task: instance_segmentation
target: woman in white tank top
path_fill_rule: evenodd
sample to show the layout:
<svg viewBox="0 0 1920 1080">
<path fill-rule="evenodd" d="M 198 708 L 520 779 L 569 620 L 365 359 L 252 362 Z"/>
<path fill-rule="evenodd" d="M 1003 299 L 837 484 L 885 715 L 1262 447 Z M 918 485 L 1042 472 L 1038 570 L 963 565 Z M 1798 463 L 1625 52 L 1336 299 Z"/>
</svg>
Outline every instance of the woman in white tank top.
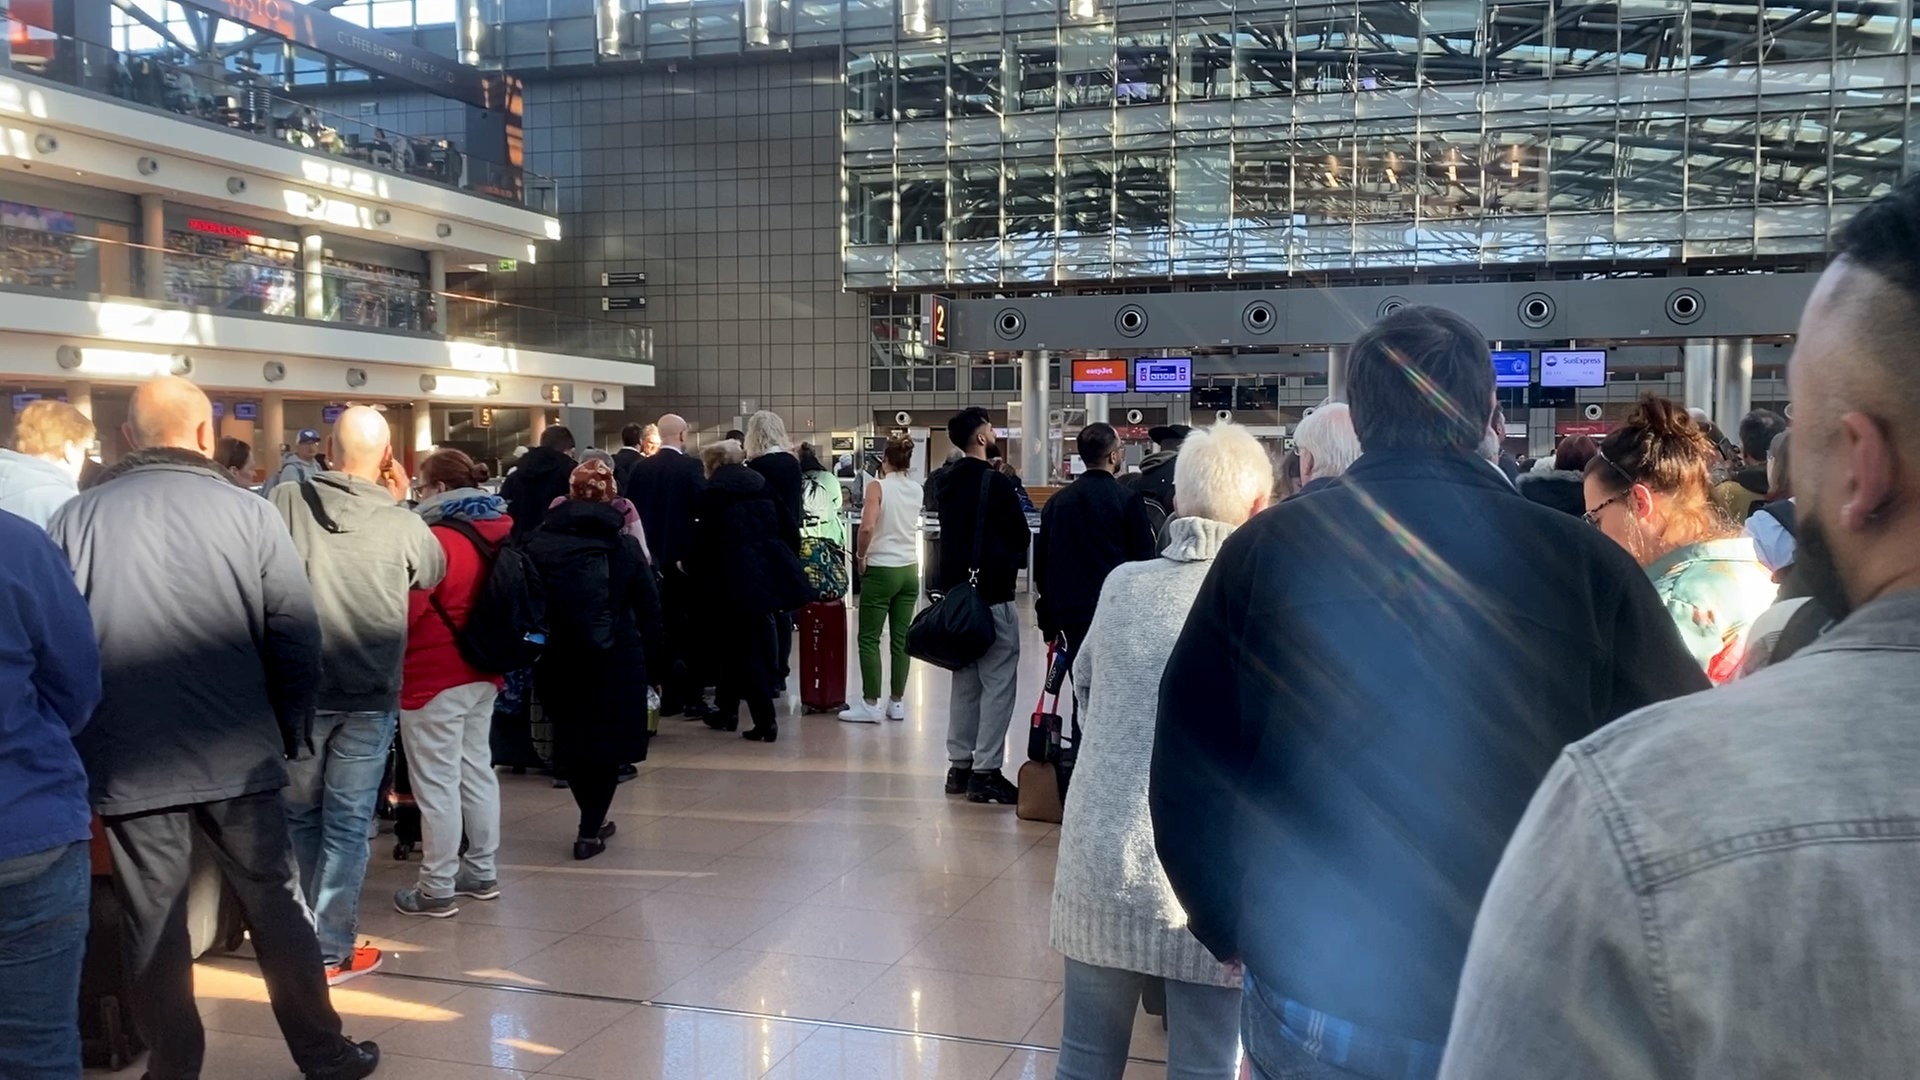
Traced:
<svg viewBox="0 0 1920 1080">
<path fill-rule="evenodd" d="M 922 488 L 909 474 L 915 444 L 903 437 L 895 437 L 885 446 L 882 477 L 869 483 L 864 496 L 862 519 L 856 542 L 856 570 L 861 576 L 858 643 L 863 699 L 839 715 L 842 720 L 858 723 L 905 720 L 904 697 L 908 674 L 907 633 L 919 594 L 918 543 Z M 880 635 L 884 625 L 890 631 L 891 696 L 882 703 Z"/>
</svg>

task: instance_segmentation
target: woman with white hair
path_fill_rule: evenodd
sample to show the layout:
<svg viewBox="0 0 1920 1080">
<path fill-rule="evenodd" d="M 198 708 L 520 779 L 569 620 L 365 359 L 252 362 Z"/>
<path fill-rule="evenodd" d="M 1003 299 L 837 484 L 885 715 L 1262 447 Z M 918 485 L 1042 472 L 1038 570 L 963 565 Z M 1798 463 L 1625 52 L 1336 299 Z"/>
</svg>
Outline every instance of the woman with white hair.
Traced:
<svg viewBox="0 0 1920 1080">
<path fill-rule="evenodd" d="M 1169 1076 L 1230 1080 L 1237 1075 L 1240 976 L 1211 956 L 1187 928 L 1187 918 L 1156 855 L 1147 791 L 1155 736 L 1155 710 L 1164 664 L 1216 554 L 1235 529 L 1267 506 L 1275 482 L 1271 458 L 1243 427 L 1224 424 L 1191 433 L 1174 463 L 1178 516 L 1168 524 L 1168 543 L 1157 559 L 1121 565 L 1106 578 L 1093 622 L 1074 662 L 1073 677 L 1084 736 L 1066 803 L 1051 911 L 1051 942 L 1066 958 L 1064 1024 L 1057 1074 L 1063 1080 L 1117 1080 L 1125 1069 L 1133 1021 L 1143 987 L 1151 977 L 1166 980 Z"/>
<path fill-rule="evenodd" d="M 1296 495 L 1304 495 L 1335 484 L 1361 455 L 1361 447 L 1354 429 L 1348 404 L 1332 401 L 1309 412 L 1295 428 L 1294 445 L 1299 456 L 1302 484 Z"/>
</svg>

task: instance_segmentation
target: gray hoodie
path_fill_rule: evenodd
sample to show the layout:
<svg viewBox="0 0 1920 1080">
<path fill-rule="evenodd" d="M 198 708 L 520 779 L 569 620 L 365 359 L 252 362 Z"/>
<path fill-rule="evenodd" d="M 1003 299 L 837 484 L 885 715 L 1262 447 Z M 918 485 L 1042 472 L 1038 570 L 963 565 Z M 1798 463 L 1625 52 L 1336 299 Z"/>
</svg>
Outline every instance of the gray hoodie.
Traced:
<svg viewBox="0 0 1920 1080">
<path fill-rule="evenodd" d="M 24 518 L 44 528 L 56 510 L 78 493 L 76 479 L 60 465 L 11 450 L 0 449 L 0 508 Z"/>
<path fill-rule="evenodd" d="M 382 486 L 344 473 L 327 471 L 307 481 L 277 484 L 269 499 L 289 525 L 295 548 L 306 566 L 322 631 L 322 672 L 317 707 L 325 711 L 390 711 L 398 709 L 410 589 L 432 589 L 445 575 L 444 551 L 421 518 L 398 504 Z M 305 493 L 310 490 L 321 511 L 317 516 Z"/>
</svg>

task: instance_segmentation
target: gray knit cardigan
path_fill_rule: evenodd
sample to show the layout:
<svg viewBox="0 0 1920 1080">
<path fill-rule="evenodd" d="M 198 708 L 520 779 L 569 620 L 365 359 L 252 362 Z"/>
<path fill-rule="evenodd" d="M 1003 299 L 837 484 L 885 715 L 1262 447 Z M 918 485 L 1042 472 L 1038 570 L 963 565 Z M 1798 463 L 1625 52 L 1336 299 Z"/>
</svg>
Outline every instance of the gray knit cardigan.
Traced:
<svg viewBox="0 0 1920 1080">
<path fill-rule="evenodd" d="M 1148 792 L 1159 688 L 1166 661 L 1216 553 L 1235 527 L 1208 519 L 1176 518 L 1169 525 L 1169 545 L 1158 559 L 1121 565 L 1106 579 L 1092 626 L 1074 662 L 1073 680 L 1084 736 L 1065 806 L 1051 912 L 1051 945 L 1066 956 L 1086 964 L 1149 974 L 1190 983 L 1230 987 L 1240 982 L 1187 931 L 1187 918 L 1156 855 Z"/>
</svg>

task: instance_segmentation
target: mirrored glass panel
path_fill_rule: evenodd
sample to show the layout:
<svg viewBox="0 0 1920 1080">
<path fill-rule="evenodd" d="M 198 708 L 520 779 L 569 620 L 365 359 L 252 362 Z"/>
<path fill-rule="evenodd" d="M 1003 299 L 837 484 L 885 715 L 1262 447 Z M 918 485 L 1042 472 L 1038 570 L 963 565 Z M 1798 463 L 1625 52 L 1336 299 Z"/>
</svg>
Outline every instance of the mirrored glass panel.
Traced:
<svg viewBox="0 0 1920 1080">
<path fill-rule="evenodd" d="M 915 120 L 943 118 L 947 115 L 947 66 L 945 53 L 934 51 L 904 51 L 899 54 L 895 102 L 898 119 Z"/>
<path fill-rule="evenodd" d="M 849 53 L 846 64 L 847 120 L 854 123 L 891 121 L 893 117 L 892 95 L 894 86 L 893 54 L 889 52 Z"/>
<path fill-rule="evenodd" d="M 966 49 L 956 48 L 952 57 L 950 73 L 950 114 L 955 117 L 998 116 L 1002 109 L 1002 78 L 1003 52 L 998 49 Z"/>
</svg>

